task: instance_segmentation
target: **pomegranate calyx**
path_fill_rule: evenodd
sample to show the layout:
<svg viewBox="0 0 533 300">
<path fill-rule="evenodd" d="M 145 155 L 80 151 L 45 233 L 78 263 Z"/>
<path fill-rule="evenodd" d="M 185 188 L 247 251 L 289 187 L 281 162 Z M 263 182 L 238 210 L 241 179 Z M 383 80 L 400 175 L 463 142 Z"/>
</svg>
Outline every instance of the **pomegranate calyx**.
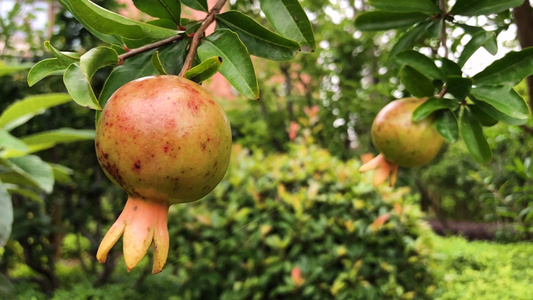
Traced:
<svg viewBox="0 0 533 300">
<path fill-rule="evenodd" d="M 387 161 L 383 154 L 379 154 L 379 155 L 365 163 L 360 167 L 359 172 L 362 173 L 375 169 L 376 171 L 374 175 L 373 185 L 376 186 L 380 185 L 386 181 L 390 177 L 390 186 L 394 186 L 396 181 L 398 169 L 398 165 Z"/>
<path fill-rule="evenodd" d="M 122 213 L 106 234 L 101 243 L 97 252 L 97 258 L 99 262 L 104 263 L 110 250 L 122 235 L 124 236 L 123 241 L 123 251 L 124 257 L 128 271 L 134 268 L 145 255 L 152 243 L 153 249 L 154 261 L 152 271 L 153 274 L 160 273 L 167 260 L 169 247 L 169 238 L 167 224 L 169 205 L 164 203 L 147 201 L 134 198 L 130 196 L 127 201 Z"/>
</svg>

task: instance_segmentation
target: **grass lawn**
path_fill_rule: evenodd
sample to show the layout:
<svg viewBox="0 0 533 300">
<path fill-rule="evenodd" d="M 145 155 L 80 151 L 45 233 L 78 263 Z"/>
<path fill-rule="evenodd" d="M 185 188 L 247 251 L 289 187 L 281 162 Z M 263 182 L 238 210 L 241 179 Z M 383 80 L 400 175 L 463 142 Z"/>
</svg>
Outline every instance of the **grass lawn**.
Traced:
<svg viewBox="0 0 533 300">
<path fill-rule="evenodd" d="M 470 242 L 462 238 L 456 237 L 442 238 L 435 235 L 434 242 L 434 254 L 435 258 L 432 268 L 436 276 L 437 286 L 436 299 L 481 299 L 485 300 L 496 299 L 533 299 L 533 243 L 498 244 L 481 241 Z"/>
</svg>

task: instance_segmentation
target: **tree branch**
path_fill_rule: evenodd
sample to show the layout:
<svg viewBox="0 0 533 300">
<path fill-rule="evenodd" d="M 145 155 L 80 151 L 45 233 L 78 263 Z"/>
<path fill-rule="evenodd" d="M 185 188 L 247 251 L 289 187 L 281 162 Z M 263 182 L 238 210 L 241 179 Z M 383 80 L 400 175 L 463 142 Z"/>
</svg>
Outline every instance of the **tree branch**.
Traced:
<svg viewBox="0 0 533 300">
<path fill-rule="evenodd" d="M 449 52 L 447 45 L 446 23 L 446 18 L 448 14 L 446 4 L 446 0 L 439 0 L 439 8 L 441 9 L 442 13 L 441 20 L 442 24 L 441 29 L 441 46 L 443 47 L 444 51 L 444 58 L 448 58 Z"/>
<path fill-rule="evenodd" d="M 217 2 L 210 11 L 196 32 L 195 32 L 190 46 L 182 69 L 179 74 L 179 76 L 185 76 L 185 74 L 192 66 L 194 59 L 200 40 L 203 36 L 206 30 L 215 20 L 216 15 L 218 14 L 225 4 L 227 0 L 218 0 Z"/>
<path fill-rule="evenodd" d="M 184 76 L 186 71 L 188 71 L 192 66 L 198 45 L 199 45 L 200 40 L 203 36 L 205 31 L 215 20 L 216 15 L 218 14 L 225 4 L 227 0 L 219 0 L 213 7 L 207 15 L 203 21 L 202 24 L 194 34 L 189 50 L 182 69 L 180 72 L 179 76 Z M 179 34 L 144 46 L 138 48 L 132 49 L 125 53 L 118 56 L 118 61 L 119 65 L 122 65 L 126 59 L 133 57 L 137 55 L 163 46 L 184 38 L 183 34 Z"/>
<path fill-rule="evenodd" d="M 517 37 L 520 43 L 522 49 L 528 47 L 533 46 L 533 14 L 531 6 L 528 1 L 524 1 L 522 5 L 513 9 L 514 22 L 517 27 Z M 529 76 L 526 80 L 527 83 L 529 100 L 530 107 L 533 107 L 533 76 Z"/>
</svg>

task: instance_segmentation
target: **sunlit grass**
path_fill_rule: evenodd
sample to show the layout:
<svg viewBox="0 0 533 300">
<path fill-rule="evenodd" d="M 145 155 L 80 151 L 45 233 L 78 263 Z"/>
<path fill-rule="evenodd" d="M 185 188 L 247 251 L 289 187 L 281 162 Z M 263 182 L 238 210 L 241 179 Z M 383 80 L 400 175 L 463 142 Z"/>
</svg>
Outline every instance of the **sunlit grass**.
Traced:
<svg viewBox="0 0 533 300">
<path fill-rule="evenodd" d="M 436 294 L 436 299 L 482 299 L 486 300 L 495 299 L 533 299 L 533 243 L 498 244 L 490 242 L 478 241 L 470 242 L 462 238 L 456 237 L 443 238 L 434 236 L 434 255 L 435 259 L 432 267 L 436 277 L 438 290 Z"/>
</svg>

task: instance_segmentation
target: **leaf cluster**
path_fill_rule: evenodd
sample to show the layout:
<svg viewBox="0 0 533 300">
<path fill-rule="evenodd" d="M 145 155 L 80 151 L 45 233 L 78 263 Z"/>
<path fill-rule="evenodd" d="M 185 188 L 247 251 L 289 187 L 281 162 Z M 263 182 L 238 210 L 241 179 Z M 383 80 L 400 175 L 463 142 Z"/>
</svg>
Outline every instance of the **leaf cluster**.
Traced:
<svg viewBox="0 0 533 300">
<path fill-rule="evenodd" d="M 94 138 L 94 130 L 77 130 L 69 128 L 63 128 L 44 131 L 21 137 L 17 137 L 11 134 L 14 129 L 24 124 L 36 116 L 42 114 L 48 109 L 71 101 L 71 97 L 67 94 L 61 93 L 51 93 L 40 95 L 28 96 L 9 105 L 0 115 L 0 209 L 1 213 L 0 222 L 0 246 L 4 245 L 10 235 L 13 218 L 13 212 L 10 194 L 16 194 L 33 200 L 42 204 L 41 192 L 48 193 L 52 192 L 55 181 L 65 182 L 70 180 L 71 170 L 61 165 L 48 163 L 32 153 L 52 148 L 57 144 L 74 142 L 84 140 L 90 140 Z M 21 67 L 8 66 L 1 71 L 13 73 L 19 71 Z"/>
<path fill-rule="evenodd" d="M 47 42 L 46 46 L 54 57 L 40 61 L 33 67 L 28 76 L 30 86 L 50 75 L 62 75 L 66 87 L 75 102 L 84 107 L 100 110 L 113 92 L 125 83 L 140 77 L 161 74 L 183 74 L 197 64 L 197 68 L 187 77 L 200 83 L 219 71 L 244 96 L 251 99 L 259 99 L 259 90 L 251 55 L 277 61 L 290 60 L 300 51 L 311 52 L 315 47 L 314 34 L 306 14 L 297 0 L 261 0 L 261 8 L 274 31 L 269 29 L 243 13 L 234 10 L 218 13 L 225 1 L 221 0 L 210 11 L 205 0 L 163 1 L 132 1 L 139 10 L 154 18 L 146 23 L 130 19 L 103 8 L 88 0 L 61 0 L 61 5 L 69 11 L 89 32 L 107 45 L 93 48 L 82 54 L 60 51 Z M 100 95 L 96 95 L 91 85 L 91 80 L 97 70 L 109 66 L 113 68 Z M 190 20 L 182 17 L 182 5 L 195 10 L 209 12 L 205 20 Z M 205 37 L 203 36 L 205 28 L 213 20 L 217 25 L 215 32 Z M 191 53 L 193 66 L 189 66 L 188 53 Z M 223 64 L 213 65 L 214 59 L 219 60 Z"/>
<path fill-rule="evenodd" d="M 528 122 L 530 115 L 529 109 L 523 98 L 513 89 L 521 80 L 533 74 L 533 63 L 532 48 L 507 53 L 503 58 L 496 60 L 483 70 L 472 76 L 465 76 L 464 65 L 478 49 L 483 48 L 494 56 L 498 50 L 496 38 L 502 27 L 492 31 L 488 31 L 481 27 L 474 27 L 466 24 L 466 17 L 508 13 L 509 9 L 522 4 L 522 0 L 508 1 L 475 1 L 459 0 L 449 9 L 430 0 L 418 1 L 403 1 L 373 0 L 369 2 L 376 10 L 361 13 L 355 20 L 356 27 L 360 30 L 383 30 L 407 28 L 392 47 L 389 58 L 399 70 L 400 81 L 408 92 L 417 97 L 430 98 L 413 113 L 413 121 L 418 121 L 432 114 L 436 115 L 435 128 L 449 142 L 453 143 L 461 136 L 473 158 L 479 163 L 488 163 L 492 158 L 491 150 L 483 133 L 483 126 L 491 126 L 500 121 L 512 125 L 522 125 Z M 447 34 L 449 28 L 460 28 L 471 38 L 458 53 L 455 61 L 448 59 Z M 419 51 L 411 50 L 421 43 L 435 39 L 445 53 L 444 57 L 426 56 Z"/>
</svg>

